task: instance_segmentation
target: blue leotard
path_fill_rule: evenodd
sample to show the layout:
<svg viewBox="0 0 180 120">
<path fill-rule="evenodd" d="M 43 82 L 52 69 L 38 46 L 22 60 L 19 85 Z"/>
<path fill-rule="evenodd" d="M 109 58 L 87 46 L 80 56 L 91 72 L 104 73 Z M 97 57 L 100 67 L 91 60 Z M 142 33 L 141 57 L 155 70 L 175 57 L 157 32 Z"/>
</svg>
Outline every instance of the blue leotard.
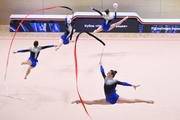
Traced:
<svg viewBox="0 0 180 120">
<path fill-rule="evenodd" d="M 101 24 L 104 31 L 108 31 L 110 27 L 110 24 L 113 19 L 117 19 L 116 18 L 116 11 L 114 16 L 111 16 L 103 15 L 101 12 L 94 8 L 91 9 L 97 12 L 102 16 L 104 20 L 103 20 L 102 24 Z"/>
<path fill-rule="evenodd" d="M 64 33 L 61 37 L 62 41 L 63 39 L 63 44 L 65 45 L 69 44 L 69 43 L 72 38 L 73 33 L 75 32 L 75 28 L 69 24 L 67 22 L 67 17 L 65 20 L 66 29 Z"/>
<path fill-rule="evenodd" d="M 37 62 L 38 62 L 38 59 L 37 59 L 41 50 L 44 49 L 52 47 L 54 47 L 54 45 L 49 45 L 45 46 L 39 46 L 36 48 L 32 47 L 28 49 L 20 50 L 16 51 L 19 52 L 30 52 L 30 56 L 28 60 L 30 60 L 32 62 L 31 67 L 35 67 Z"/>
<path fill-rule="evenodd" d="M 132 86 L 132 85 L 126 82 L 122 82 L 117 80 L 108 80 L 107 76 L 105 74 L 103 66 L 101 64 L 100 69 L 100 70 L 104 79 L 104 91 L 106 99 L 106 101 L 112 104 L 115 104 L 117 101 L 119 97 L 119 96 L 120 95 L 116 94 L 116 89 L 115 91 L 116 85 L 131 86 Z"/>
</svg>

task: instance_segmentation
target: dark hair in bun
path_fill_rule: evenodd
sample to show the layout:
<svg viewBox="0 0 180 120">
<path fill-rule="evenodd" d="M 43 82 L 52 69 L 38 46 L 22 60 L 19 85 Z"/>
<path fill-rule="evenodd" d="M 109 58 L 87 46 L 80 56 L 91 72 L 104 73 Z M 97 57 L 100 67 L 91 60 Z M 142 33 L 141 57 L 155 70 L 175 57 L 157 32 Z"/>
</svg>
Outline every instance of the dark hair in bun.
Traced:
<svg viewBox="0 0 180 120">
<path fill-rule="evenodd" d="M 113 79 L 116 74 L 118 72 L 115 70 L 111 70 L 110 69 Z"/>
<path fill-rule="evenodd" d="M 107 10 L 103 11 L 107 14 L 109 14 L 110 10 L 109 12 L 109 9 L 105 9 Z"/>
<path fill-rule="evenodd" d="M 34 41 L 33 45 L 36 47 L 38 46 L 39 42 L 38 41 Z"/>
</svg>

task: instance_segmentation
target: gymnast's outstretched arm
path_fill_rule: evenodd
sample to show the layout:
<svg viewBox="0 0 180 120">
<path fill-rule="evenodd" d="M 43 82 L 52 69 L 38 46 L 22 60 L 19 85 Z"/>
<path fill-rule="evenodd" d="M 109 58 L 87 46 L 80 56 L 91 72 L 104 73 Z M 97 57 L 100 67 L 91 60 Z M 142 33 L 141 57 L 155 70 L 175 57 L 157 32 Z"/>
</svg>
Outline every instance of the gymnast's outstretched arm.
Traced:
<svg viewBox="0 0 180 120">
<path fill-rule="evenodd" d="M 100 11 L 96 9 L 91 7 L 91 9 L 97 12 L 102 16 L 104 15 L 100 12 Z"/>
<path fill-rule="evenodd" d="M 99 63 L 100 65 L 100 71 L 104 79 L 106 78 L 106 76 L 104 70 L 104 69 L 101 62 Z"/>
<path fill-rule="evenodd" d="M 29 49 L 25 49 L 16 51 L 12 52 L 15 54 L 17 53 L 28 52 L 31 50 Z"/>
</svg>

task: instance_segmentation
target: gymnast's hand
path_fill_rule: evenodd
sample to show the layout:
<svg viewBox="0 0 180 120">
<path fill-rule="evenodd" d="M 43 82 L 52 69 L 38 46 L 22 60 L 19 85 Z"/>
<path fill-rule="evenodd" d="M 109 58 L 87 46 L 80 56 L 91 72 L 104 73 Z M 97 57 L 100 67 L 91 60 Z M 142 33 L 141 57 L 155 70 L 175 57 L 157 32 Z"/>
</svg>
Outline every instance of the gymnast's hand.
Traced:
<svg viewBox="0 0 180 120">
<path fill-rule="evenodd" d="M 132 86 L 136 91 L 136 88 L 140 86 L 141 85 L 132 85 Z"/>
<path fill-rule="evenodd" d="M 102 65 L 102 62 L 100 60 L 99 65 Z"/>
<path fill-rule="evenodd" d="M 115 13 L 117 10 L 117 8 L 114 8 Z"/>
<path fill-rule="evenodd" d="M 14 51 L 12 52 L 15 54 L 18 52 Z"/>
</svg>

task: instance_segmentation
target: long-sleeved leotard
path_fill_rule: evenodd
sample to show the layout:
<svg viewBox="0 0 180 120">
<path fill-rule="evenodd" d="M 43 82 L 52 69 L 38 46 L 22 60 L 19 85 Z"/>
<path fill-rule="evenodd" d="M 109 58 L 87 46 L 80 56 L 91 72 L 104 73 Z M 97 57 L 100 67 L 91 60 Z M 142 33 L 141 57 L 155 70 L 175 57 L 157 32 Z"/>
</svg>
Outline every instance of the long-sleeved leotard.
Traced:
<svg viewBox="0 0 180 120">
<path fill-rule="evenodd" d="M 20 50 L 16 51 L 21 53 L 22 52 L 30 52 L 30 54 L 29 61 L 30 59 L 32 63 L 32 67 L 35 67 L 36 66 L 36 62 L 38 62 L 38 59 L 37 59 L 39 55 L 41 50 L 48 48 L 54 47 L 54 45 L 49 45 L 45 46 L 39 46 L 36 48 L 32 47 L 28 49 Z"/>
<path fill-rule="evenodd" d="M 39 46 L 36 48 L 30 47 L 32 48 L 21 50 L 16 51 L 18 52 L 30 52 L 30 57 L 37 60 L 38 57 L 41 50 L 52 47 L 54 47 L 54 45 L 49 45 L 45 46 Z"/>
<path fill-rule="evenodd" d="M 94 8 L 91 9 L 97 12 L 103 17 L 104 21 L 102 23 L 103 30 L 107 31 L 108 29 L 109 31 L 111 21 L 114 19 L 116 19 L 116 11 L 114 16 L 112 16 L 108 15 L 110 16 L 104 15 L 98 10 Z"/>
<path fill-rule="evenodd" d="M 67 22 L 67 18 L 66 17 L 65 22 L 66 29 L 64 33 L 61 37 L 62 41 L 63 39 L 63 44 L 68 44 L 69 42 L 72 38 L 74 31 L 75 33 L 75 28 L 74 27 L 70 25 L 71 24 Z"/>
<path fill-rule="evenodd" d="M 100 69 L 101 73 L 104 79 L 104 91 L 106 98 L 107 101 L 111 103 L 112 102 L 108 101 L 109 97 L 111 99 L 115 99 L 113 98 L 114 96 L 115 95 L 116 97 L 115 93 L 116 95 L 115 91 L 117 91 L 115 89 L 117 85 L 129 86 L 133 86 L 132 85 L 126 82 L 122 82 L 117 80 L 108 80 L 107 76 L 105 74 L 103 66 L 101 64 Z M 114 104 L 113 102 L 112 104 Z"/>
</svg>

